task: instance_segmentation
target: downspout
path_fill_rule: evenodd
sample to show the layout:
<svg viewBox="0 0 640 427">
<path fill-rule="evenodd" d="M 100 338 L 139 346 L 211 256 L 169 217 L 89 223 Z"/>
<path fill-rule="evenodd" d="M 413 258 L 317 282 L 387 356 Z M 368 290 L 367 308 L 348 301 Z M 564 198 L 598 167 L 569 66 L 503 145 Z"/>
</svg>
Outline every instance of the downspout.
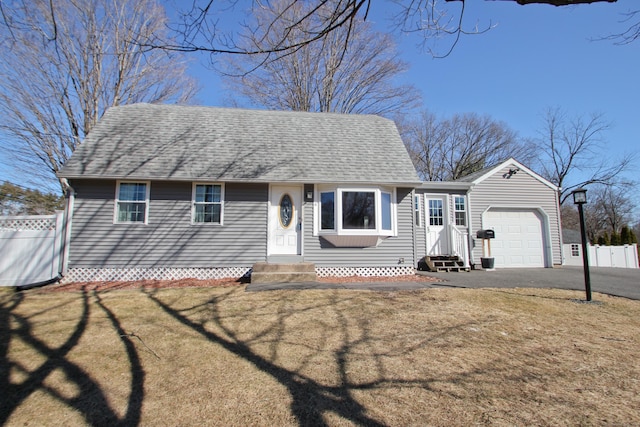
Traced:
<svg viewBox="0 0 640 427">
<path fill-rule="evenodd" d="M 469 259 L 468 261 L 471 269 L 475 266 L 474 253 L 474 246 L 473 229 L 471 199 L 471 193 L 473 188 L 472 184 L 467 190 L 466 194 L 467 206 L 467 213 L 468 235 L 468 243 Z"/>
<path fill-rule="evenodd" d="M 416 212 L 415 206 L 416 198 L 416 190 L 414 187 L 411 192 L 411 200 L 412 222 L 412 226 L 413 260 L 413 266 L 414 270 L 417 270 L 419 261 L 418 257 L 417 244 L 416 234 L 418 231 L 416 224 L 417 222 L 416 215 L 420 215 L 420 211 Z M 419 203 L 419 207 L 421 206 Z"/>
<path fill-rule="evenodd" d="M 75 195 L 75 191 L 66 178 L 62 178 L 61 182 L 67 196 L 67 203 L 65 207 L 64 229 L 64 235 L 61 259 L 59 269 L 59 275 L 62 279 L 66 274 L 68 269 L 68 264 L 70 244 L 72 219 L 74 209 Z"/>
<path fill-rule="evenodd" d="M 556 193 L 555 202 L 558 232 L 559 234 L 559 244 L 560 258 L 561 266 L 565 265 L 566 261 L 564 253 L 564 243 L 562 229 L 561 213 L 560 202 L 560 193 L 562 189 L 561 187 L 556 187 L 559 189 L 554 193 Z M 553 244 L 554 243 L 550 242 L 551 250 L 551 265 L 552 269 L 555 266 L 553 260 Z"/>
</svg>

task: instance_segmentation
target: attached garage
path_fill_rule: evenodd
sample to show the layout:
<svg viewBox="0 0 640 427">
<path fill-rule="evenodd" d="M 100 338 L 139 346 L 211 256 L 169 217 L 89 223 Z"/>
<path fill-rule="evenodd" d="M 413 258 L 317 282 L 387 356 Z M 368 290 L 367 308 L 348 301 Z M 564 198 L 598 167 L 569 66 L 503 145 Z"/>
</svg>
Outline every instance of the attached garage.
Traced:
<svg viewBox="0 0 640 427">
<path fill-rule="evenodd" d="M 510 159 L 498 165 L 482 170 L 459 180 L 470 184 L 468 199 L 470 222 L 469 234 L 471 241 L 471 264 L 476 268 L 481 268 L 481 259 L 483 255 L 483 242 L 475 236 L 478 230 L 491 229 L 495 231 L 495 239 L 491 240 L 491 255 L 494 259 L 495 268 L 551 268 L 562 263 L 561 229 L 557 187 L 514 159 Z"/>
<path fill-rule="evenodd" d="M 491 256 L 495 258 L 495 268 L 531 268 L 548 266 L 546 227 L 546 222 L 541 213 L 535 209 L 501 208 L 492 208 L 484 213 L 483 223 L 486 228 L 495 230 L 495 239 L 491 241 Z"/>
</svg>

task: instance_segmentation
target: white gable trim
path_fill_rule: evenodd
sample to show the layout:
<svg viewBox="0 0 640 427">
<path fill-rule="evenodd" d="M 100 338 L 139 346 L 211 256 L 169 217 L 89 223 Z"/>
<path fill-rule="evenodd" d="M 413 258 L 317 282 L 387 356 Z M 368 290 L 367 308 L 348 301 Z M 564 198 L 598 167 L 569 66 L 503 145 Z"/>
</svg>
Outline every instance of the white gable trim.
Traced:
<svg viewBox="0 0 640 427">
<path fill-rule="evenodd" d="M 552 183 L 515 160 L 516 159 L 511 158 L 494 167 L 481 176 L 471 182 L 475 185 L 483 181 L 488 178 L 494 174 L 498 171 L 510 165 L 515 167 L 525 172 L 536 179 L 540 182 L 547 186 L 555 191 L 560 189 Z"/>
</svg>

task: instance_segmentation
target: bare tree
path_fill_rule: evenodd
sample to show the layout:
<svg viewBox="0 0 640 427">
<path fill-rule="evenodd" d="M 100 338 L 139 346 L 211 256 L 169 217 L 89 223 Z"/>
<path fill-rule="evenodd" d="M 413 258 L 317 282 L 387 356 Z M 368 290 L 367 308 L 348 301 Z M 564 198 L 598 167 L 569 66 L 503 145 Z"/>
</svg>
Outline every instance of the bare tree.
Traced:
<svg viewBox="0 0 640 427">
<path fill-rule="evenodd" d="M 448 119 L 439 119 L 432 113 L 424 111 L 419 119 L 399 124 L 404 141 L 418 171 L 423 179 L 432 181 L 455 180 L 512 157 L 526 164 L 532 156 L 531 148 L 526 142 L 519 140 L 518 135 L 504 123 L 494 120 L 488 116 L 481 116 L 474 113 L 457 114 Z"/>
<path fill-rule="evenodd" d="M 623 15 L 622 23 L 626 25 L 626 28 L 621 32 L 612 34 L 603 38 L 611 40 L 615 40 L 615 43 L 620 45 L 632 43 L 640 37 L 640 10 L 632 10 Z"/>
<path fill-rule="evenodd" d="M 253 104 L 273 109 L 325 112 L 390 115 L 399 111 L 406 111 L 416 106 L 420 98 L 414 86 L 394 84 L 394 79 L 408 68 L 399 58 L 391 35 L 375 32 L 367 23 L 359 22 L 349 29 L 341 28 L 335 31 L 320 44 L 304 45 L 292 53 L 274 58 L 272 53 L 250 56 L 237 57 L 226 73 L 226 81 L 234 93 L 241 94 Z M 289 33 L 289 28 L 310 12 L 303 2 L 290 8 L 286 1 L 274 1 L 258 11 L 255 17 L 257 30 L 245 33 L 247 49 L 267 51 L 282 38 L 293 44 L 300 31 L 310 33 L 313 21 L 305 20 L 295 33 Z M 346 31 L 350 31 L 348 47 L 343 50 Z M 276 28 L 271 25 L 277 15 L 280 27 Z"/>
<path fill-rule="evenodd" d="M 633 222 L 633 215 L 636 210 L 633 201 L 629 198 L 629 194 L 633 194 L 634 185 L 626 183 L 616 183 L 614 184 L 597 186 L 589 190 L 590 196 L 590 203 L 592 206 L 593 215 L 596 219 L 599 230 L 594 230 L 595 234 L 600 234 L 605 231 L 620 233 L 623 226 L 625 226 Z"/>
<path fill-rule="evenodd" d="M 623 228 L 633 224 L 638 219 L 633 215 L 638 210 L 630 196 L 637 186 L 633 184 L 616 182 L 608 185 L 594 185 L 589 189 L 588 196 L 589 202 L 583 206 L 585 215 L 585 223 L 588 240 L 594 243 L 604 236 L 619 236 Z M 572 204 L 566 203 L 561 206 L 562 227 L 567 229 L 580 230 L 580 225 L 576 207 Z"/>
<path fill-rule="evenodd" d="M 193 0 L 188 10 L 177 11 L 181 19 L 171 27 L 179 34 L 179 39 L 160 36 L 142 42 L 145 46 L 175 51 L 244 54 L 264 54 L 265 50 L 248 50 L 236 44 L 233 32 L 224 31 L 219 23 L 239 3 L 235 0 L 218 1 L 210 0 Z M 446 49 L 446 53 L 440 54 L 430 48 L 426 49 L 435 56 L 444 57 L 452 51 L 463 34 L 482 34 L 494 26 L 490 23 L 480 27 L 477 23 L 470 26 L 465 25 L 465 0 L 393 0 L 397 11 L 393 19 L 397 28 L 404 32 L 423 33 L 425 41 L 445 37 L 452 36 L 453 40 Z M 292 52 L 301 46 L 321 41 L 339 28 L 352 28 L 355 22 L 366 20 L 373 3 L 369 0 L 316 0 L 304 3 L 309 5 L 309 13 L 303 16 L 288 29 L 292 32 L 297 32 L 296 28 L 303 25 L 308 19 L 316 21 L 310 31 L 302 32 L 300 37 L 292 44 L 284 38 L 269 47 L 269 52 L 277 53 Z M 614 2 L 618 0 L 504 0 L 522 5 L 537 4 L 547 4 L 555 6 L 568 6 L 601 2 Z M 0 1 L 0 19 L 11 22 L 7 17 L 6 6 Z M 253 0 L 254 7 L 260 7 L 268 2 Z M 287 0 L 287 8 L 296 6 L 297 0 Z M 55 12 L 52 1 L 50 15 L 55 25 Z M 280 28 L 277 16 L 272 25 Z M 348 42 L 351 33 L 347 32 L 344 42 Z M 50 36 L 57 37 L 57 31 Z"/>
<path fill-rule="evenodd" d="M 0 129 L 7 137 L 7 150 L 15 165 L 43 182 L 52 182 L 57 172 L 106 110 L 111 106 L 140 102 L 185 102 L 195 93 L 194 81 L 185 76 L 186 64 L 175 54 L 159 51 L 147 52 L 138 44 L 163 31 L 166 20 L 163 8 L 154 0 L 89 0 L 83 1 L 61 0 L 54 2 L 41 0 L 3 3 L 2 11 L 6 25 L 0 25 Z"/>
<path fill-rule="evenodd" d="M 604 133 L 611 127 L 602 114 L 592 114 L 586 117 L 569 118 L 566 113 L 558 108 L 549 108 L 546 112 L 543 119 L 544 127 L 540 132 L 540 136 L 536 142 L 539 154 L 538 163 L 542 175 L 561 189 L 559 196 L 561 204 L 566 200 L 574 189 L 592 184 L 599 184 L 608 185 L 614 183 L 633 163 L 635 156 L 630 154 L 620 159 L 611 159 L 606 153 Z"/>
</svg>

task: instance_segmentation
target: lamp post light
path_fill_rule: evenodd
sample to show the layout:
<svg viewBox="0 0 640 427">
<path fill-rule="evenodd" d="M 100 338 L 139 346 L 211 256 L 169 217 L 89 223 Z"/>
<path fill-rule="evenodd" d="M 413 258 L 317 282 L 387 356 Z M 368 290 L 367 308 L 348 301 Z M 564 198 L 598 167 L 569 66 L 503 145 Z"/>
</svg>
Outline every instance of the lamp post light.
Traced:
<svg viewBox="0 0 640 427">
<path fill-rule="evenodd" d="M 590 276 L 588 258 L 588 252 L 585 222 L 583 208 L 583 206 L 587 201 L 586 193 L 587 189 L 579 188 L 572 192 L 574 202 L 578 207 L 581 231 L 582 249 L 583 263 L 586 297 L 586 301 L 591 301 L 591 291 Z"/>
</svg>

